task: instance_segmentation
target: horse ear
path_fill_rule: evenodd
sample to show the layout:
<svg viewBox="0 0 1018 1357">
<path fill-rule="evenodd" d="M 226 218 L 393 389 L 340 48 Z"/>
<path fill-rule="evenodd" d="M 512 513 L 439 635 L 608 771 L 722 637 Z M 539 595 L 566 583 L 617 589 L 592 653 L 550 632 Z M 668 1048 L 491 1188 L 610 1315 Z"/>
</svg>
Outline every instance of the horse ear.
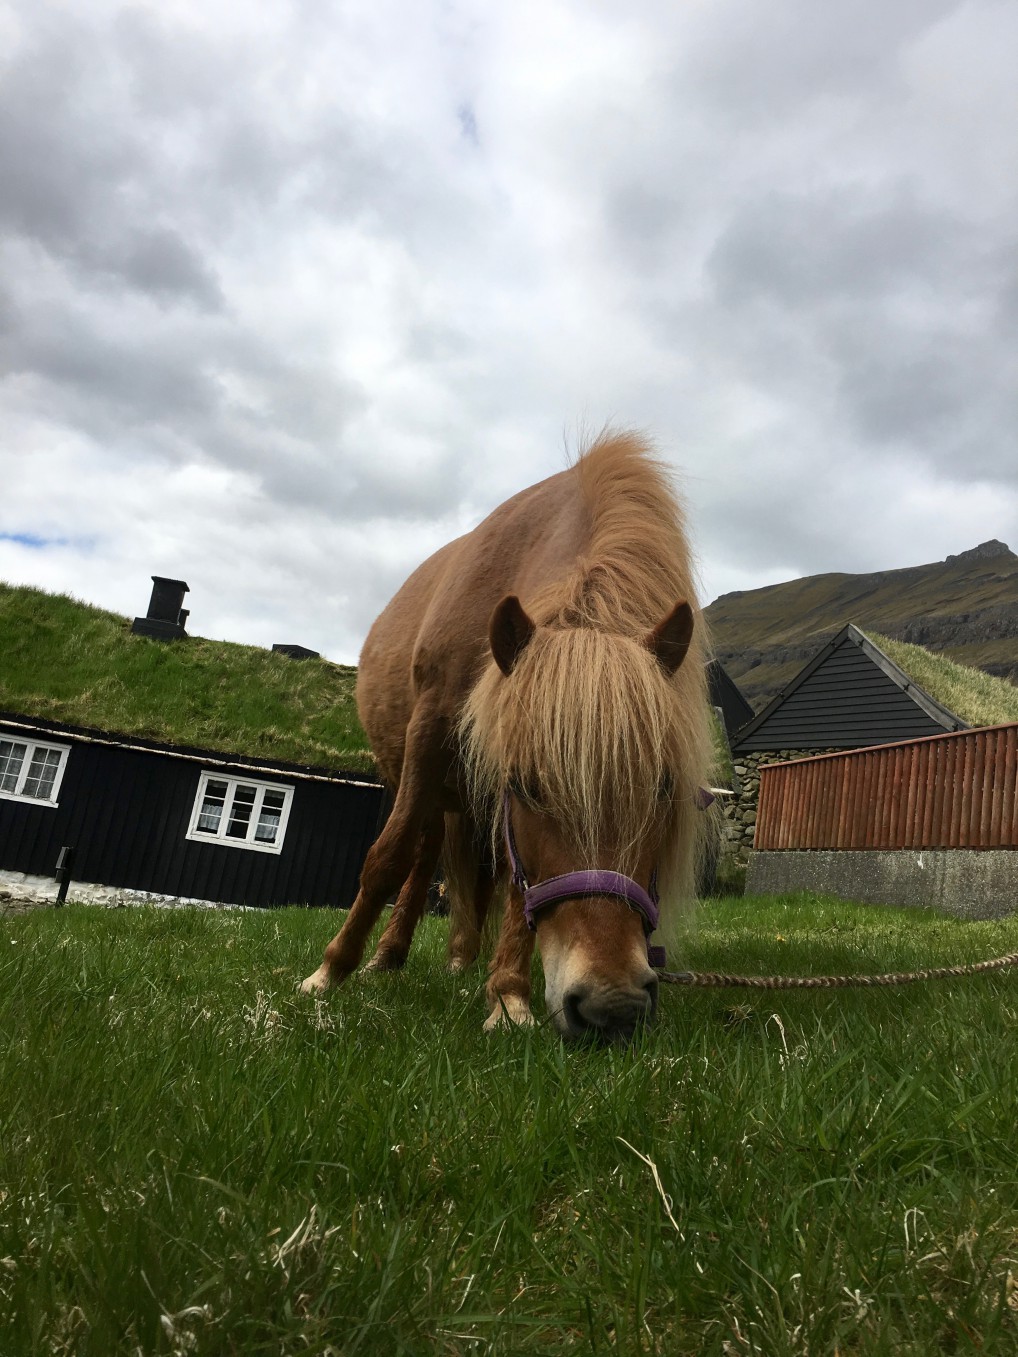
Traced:
<svg viewBox="0 0 1018 1357">
<path fill-rule="evenodd" d="M 492 615 L 489 627 L 489 640 L 492 653 L 499 668 L 505 676 L 509 675 L 535 632 L 536 626 L 515 595 L 508 595 L 498 604 Z"/>
<path fill-rule="evenodd" d="M 643 642 L 654 655 L 668 676 L 675 673 L 685 658 L 693 634 L 694 622 L 692 610 L 688 602 L 680 601 L 660 623 L 645 635 Z"/>
</svg>

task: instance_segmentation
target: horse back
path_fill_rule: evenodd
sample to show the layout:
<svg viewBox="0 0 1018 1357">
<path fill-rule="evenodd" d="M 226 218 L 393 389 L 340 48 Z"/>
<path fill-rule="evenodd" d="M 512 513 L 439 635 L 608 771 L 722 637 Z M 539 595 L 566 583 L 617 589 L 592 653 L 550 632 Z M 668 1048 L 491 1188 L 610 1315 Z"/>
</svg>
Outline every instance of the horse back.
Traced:
<svg viewBox="0 0 1018 1357">
<path fill-rule="evenodd" d="M 438 550 L 410 576 L 372 626 L 360 657 L 357 685 L 357 709 L 383 776 L 393 785 L 398 785 L 404 757 L 406 732 L 416 710 L 424 703 L 434 717 L 437 741 L 452 729 L 464 700 L 489 659 L 488 628 L 493 609 L 507 593 L 517 593 L 523 601 L 565 570 L 583 547 L 589 518 L 572 482 L 573 470 L 567 470 L 523 491 L 502 504 L 469 533 Z"/>
</svg>

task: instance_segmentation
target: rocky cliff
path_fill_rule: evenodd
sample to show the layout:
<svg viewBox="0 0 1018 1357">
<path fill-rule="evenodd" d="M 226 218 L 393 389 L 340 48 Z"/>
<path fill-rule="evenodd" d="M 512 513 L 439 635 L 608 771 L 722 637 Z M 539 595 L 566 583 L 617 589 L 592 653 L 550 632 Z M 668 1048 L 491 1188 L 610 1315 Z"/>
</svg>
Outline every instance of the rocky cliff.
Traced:
<svg viewBox="0 0 1018 1357">
<path fill-rule="evenodd" d="M 722 595 L 706 611 L 717 655 L 757 711 L 779 691 L 817 650 L 847 623 L 924 647 L 1018 684 L 1018 557 L 1003 543 L 993 539 L 970 550 L 927 565 L 860 575 L 830 574 L 808 577 L 765 588 Z"/>
</svg>

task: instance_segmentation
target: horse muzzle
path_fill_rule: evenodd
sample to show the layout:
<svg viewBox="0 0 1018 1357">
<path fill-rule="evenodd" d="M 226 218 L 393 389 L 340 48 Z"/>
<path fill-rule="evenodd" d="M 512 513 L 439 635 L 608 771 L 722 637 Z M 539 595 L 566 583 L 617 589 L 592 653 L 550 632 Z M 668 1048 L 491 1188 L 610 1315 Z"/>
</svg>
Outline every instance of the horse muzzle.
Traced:
<svg viewBox="0 0 1018 1357">
<path fill-rule="evenodd" d="M 587 898 L 562 902 L 556 909 L 539 918 L 536 929 L 545 976 L 546 1007 L 560 1035 L 567 1040 L 599 1039 L 624 1043 L 655 1016 L 658 996 L 658 977 L 649 964 L 639 919 L 617 901 Z"/>
</svg>

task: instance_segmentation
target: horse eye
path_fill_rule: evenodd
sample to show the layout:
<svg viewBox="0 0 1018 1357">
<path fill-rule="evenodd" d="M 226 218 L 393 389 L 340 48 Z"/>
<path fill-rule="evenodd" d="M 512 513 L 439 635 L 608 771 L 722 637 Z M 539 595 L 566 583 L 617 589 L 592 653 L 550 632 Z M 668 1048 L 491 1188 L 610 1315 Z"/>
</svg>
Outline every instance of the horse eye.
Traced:
<svg viewBox="0 0 1018 1357">
<path fill-rule="evenodd" d="M 509 782 L 509 790 L 516 799 L 533 808 L 538 808 L 540 804 L 540 794 L 538 786 L 534 779 L 528 778 L 512 777 Z"/>
</svg>

